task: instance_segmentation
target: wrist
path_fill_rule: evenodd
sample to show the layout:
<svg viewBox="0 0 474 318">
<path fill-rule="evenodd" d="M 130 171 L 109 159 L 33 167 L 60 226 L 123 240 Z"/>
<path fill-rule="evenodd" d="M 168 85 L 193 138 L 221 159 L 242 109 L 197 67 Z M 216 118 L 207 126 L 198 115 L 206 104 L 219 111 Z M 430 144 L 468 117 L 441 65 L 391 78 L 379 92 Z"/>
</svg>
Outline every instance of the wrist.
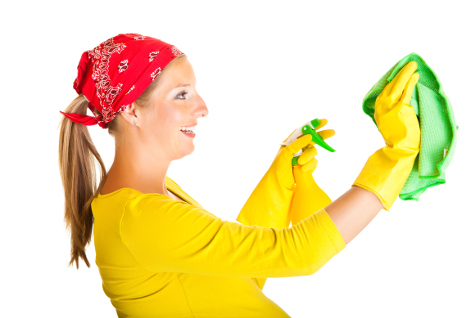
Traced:
<svg viewBox="0 0 474 318">
<path fill-rule="evenodd" d="M 353 185 L 363 188 L 372 192 L 379 198 L 385 210 L 389 210 L 401 191 L 413 167 L 414 162 L 417 155 L 418 151 L 407 150 L 398 148 L 392 148 L 387 146 L 380 149 L 370 156 Z"/>
</svg>

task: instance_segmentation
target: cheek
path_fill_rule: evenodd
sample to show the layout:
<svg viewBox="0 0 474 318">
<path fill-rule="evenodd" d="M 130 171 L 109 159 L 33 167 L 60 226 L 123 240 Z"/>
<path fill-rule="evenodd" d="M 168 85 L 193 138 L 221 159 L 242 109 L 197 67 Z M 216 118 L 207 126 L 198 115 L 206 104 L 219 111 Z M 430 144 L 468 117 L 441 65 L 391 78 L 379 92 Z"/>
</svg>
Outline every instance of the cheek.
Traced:
<svg viewBox="0 0 474 318">
<path fill-rule="evenodd" d="M 156 112 L 153 119 L 153 126 L 156 131 L 162 136 L 168 136 L 180 133 L 179 128 L 182 125 L 184 125 L 183 120 L 184 122 L 184 114 L 176 107 L 168 106 L 170 107 L 163 107 Z"/>
</svg>

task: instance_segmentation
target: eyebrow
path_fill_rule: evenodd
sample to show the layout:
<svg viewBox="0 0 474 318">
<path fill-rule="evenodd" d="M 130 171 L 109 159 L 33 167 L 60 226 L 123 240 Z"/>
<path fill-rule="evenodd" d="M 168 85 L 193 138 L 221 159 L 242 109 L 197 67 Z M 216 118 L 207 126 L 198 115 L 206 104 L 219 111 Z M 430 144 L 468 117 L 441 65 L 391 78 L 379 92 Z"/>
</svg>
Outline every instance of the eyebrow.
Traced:
<svg viewBox="0 0 474 318">
<path fill-rule="evenodd" d="M 187 87 L 191 85 L 189 84 L 184 84 L 177 86 L 172 89 L 174 89 L 182 87 Z"/>
</svg>

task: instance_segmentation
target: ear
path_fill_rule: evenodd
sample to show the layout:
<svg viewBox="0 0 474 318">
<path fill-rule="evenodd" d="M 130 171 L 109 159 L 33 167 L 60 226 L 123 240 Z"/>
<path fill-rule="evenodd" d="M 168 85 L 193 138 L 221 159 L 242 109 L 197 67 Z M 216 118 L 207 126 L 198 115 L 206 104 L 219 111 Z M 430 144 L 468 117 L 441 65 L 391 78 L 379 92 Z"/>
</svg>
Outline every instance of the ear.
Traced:
<svg viewBox="0 0 474 318">
<path fill-rule="evenodd" d="M 137 107 L 135 103 L 133 101 L 133 103 L 127 106 L 120 114 L 126 121 L 132 125 L 133 125 L 133 121 L 138 122 L 137 118 L 138 118 L 136 111 Z"/>
</svg>

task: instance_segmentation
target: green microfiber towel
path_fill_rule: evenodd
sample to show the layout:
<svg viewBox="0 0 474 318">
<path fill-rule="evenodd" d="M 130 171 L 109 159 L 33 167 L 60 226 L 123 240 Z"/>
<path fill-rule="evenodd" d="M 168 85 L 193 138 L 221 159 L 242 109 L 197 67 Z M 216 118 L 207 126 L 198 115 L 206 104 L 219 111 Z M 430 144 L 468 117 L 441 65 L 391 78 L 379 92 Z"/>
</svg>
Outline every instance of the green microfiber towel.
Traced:
<svg viewBox="0 0 474 318">
<path fill-rule="evenodd" d="M 408 62 L 413 61 L 417 62 L 417 70 L 419 78 L 411 98 L 410 105 L 413 106 L 420 123 L 421 137 L 420 151 L 416 159 L 412 170 L 399 196 L 403 200 L 418 200 L 420 196 L 426 189 L 446 182 L 445 172 L 453 157 L 456 144 L 456 132 L 458 128 L 455 124 L 454 113 L 450 102 L 444 92 L 436 75 L 421 57 L 415 53 L 411 53 L 397 63 L 372 87 L 363 99 L 363 111 L 372 118 L 375 124 L 374 113 L 375 100 L 385 87 Z"/>
</svg>

